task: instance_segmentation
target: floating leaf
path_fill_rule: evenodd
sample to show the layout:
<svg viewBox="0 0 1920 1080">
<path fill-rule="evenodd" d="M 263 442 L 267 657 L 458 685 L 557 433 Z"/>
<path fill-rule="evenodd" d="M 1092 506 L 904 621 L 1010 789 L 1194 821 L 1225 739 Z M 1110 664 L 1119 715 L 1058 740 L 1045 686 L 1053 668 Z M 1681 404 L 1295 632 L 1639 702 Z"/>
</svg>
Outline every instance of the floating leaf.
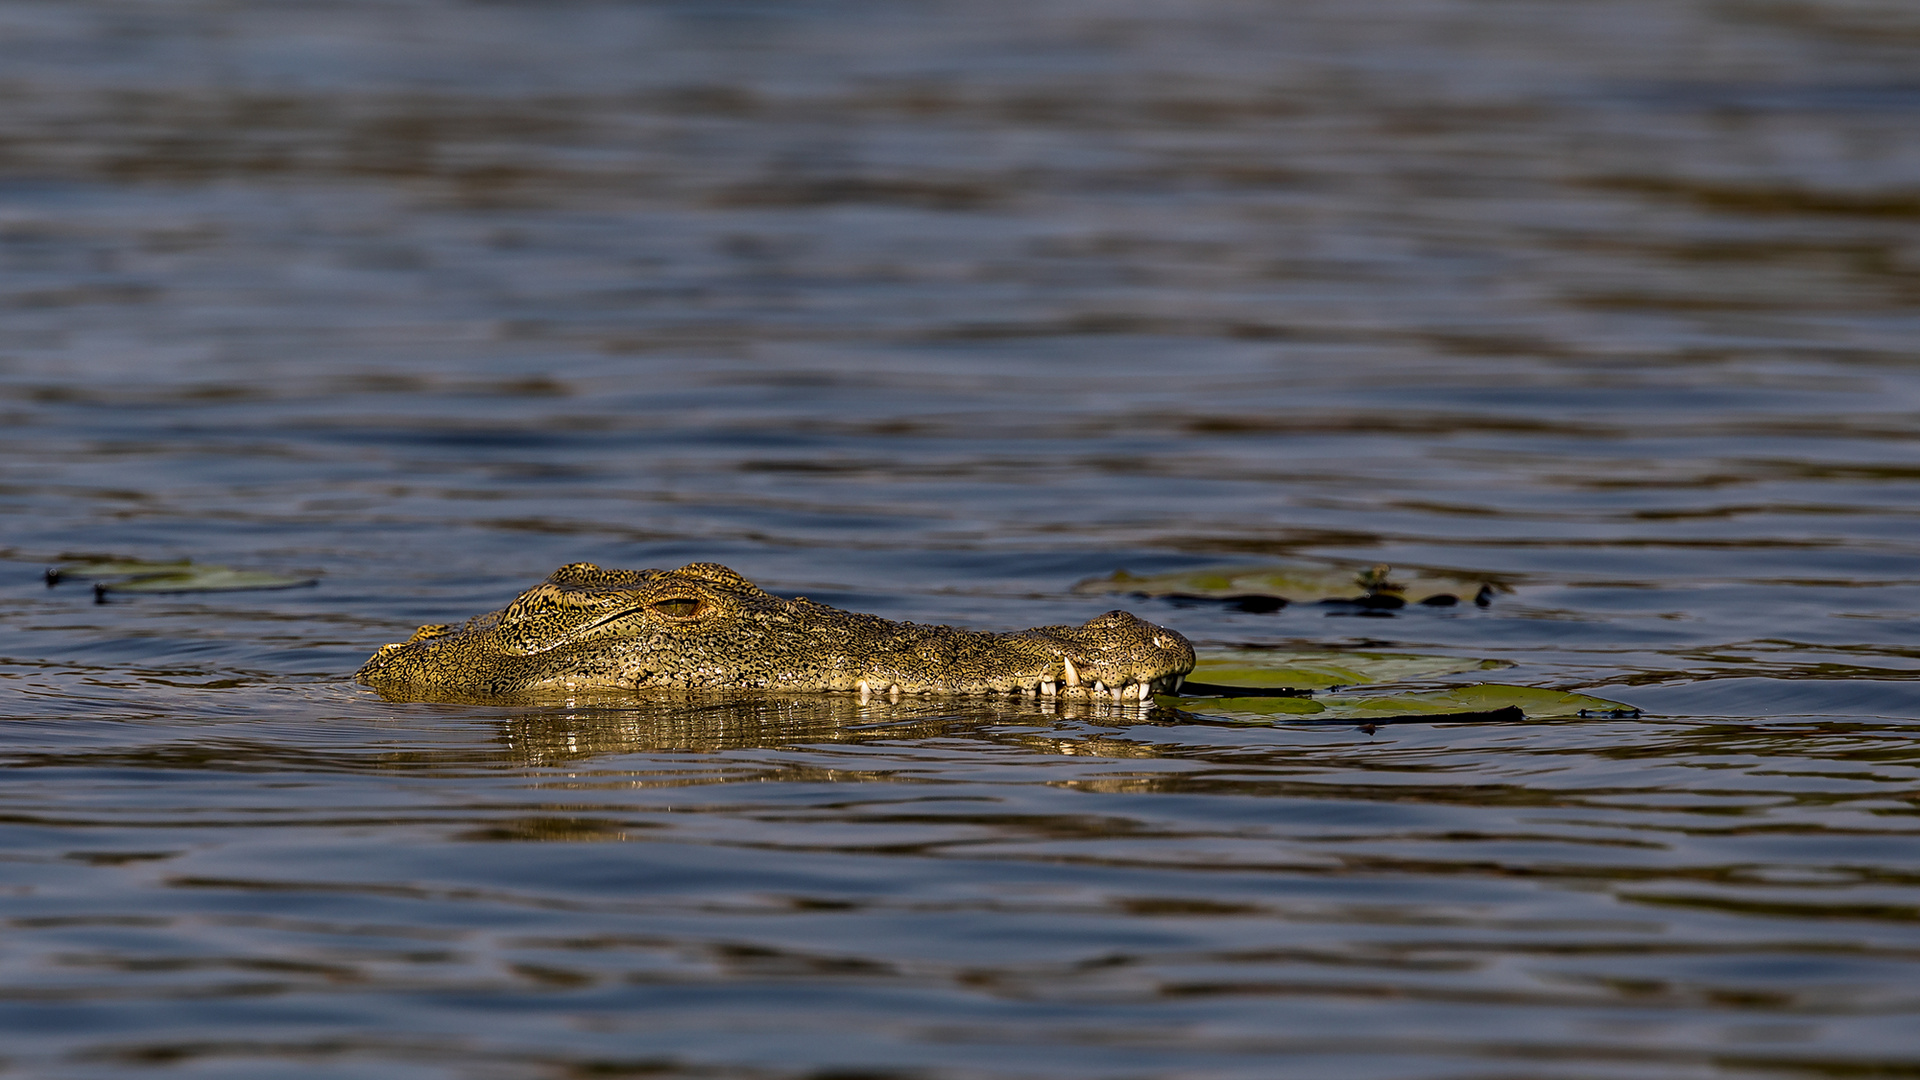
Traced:
<svg viewBox="0 0 1920 1080">
<path fill-rule="evenodd" d="M 1584 716 L 1639 716 L 1639 709 L 1616 701 L 1557 690 L 1488 683 L 1410 690 L 1339 689 L 1391 682 L 1406 682 L 1513 666 L 1505 661 L 1397 653 L 1237 649 L 1203 651 L 1180 696 L 1164 695 L 1158 700 L 1190 712 L 1252 722 L 1270 722 L 1273 718 L 1289 716 L 1360 722 L 1411 717 L 1469 716 L 1544 719 Z"/>
<path fill-rule="evenodd" d="M 1326 703 L 1313 697 L 1203 697 L 1156 695 L 1155 701 L 1187 712 L 1209 715 L 1224 715 L 1236 719 L 1247 717 L 1257 718 L 1275 715 L 1312 715 L 1328 713 Z"/>
<path fill-rule="evenodd" d="M 1530 719 L 1548 719 L 1590 716 L 1640 716 L 1640 711 L 1630 705 L 1590 695 L 1540 688 L 1503 684 L 1474 684 L 1459 687 L 1391 695 L 1384 697 L 1357 695 L 1351 703 L 1339 702 L 1356 716 L 1437 715 L 1458 712 L 1485 712 L 1510 708 L 1517 708 Z M 1337 699 L 1345 695 L 1328 695 Z"/>
<path fill-rule="evenodd" d="M 1162 697 L 1161 701 L 1188 712 L 1258 723 L 1282 716 L 1309 716 L 1318 719 L 1361 722 L 1419 717 L 1489 717 L 1507 712 L 1515 719 L 1539 720 L 1578 717 L 1638 717 L 1641 711 L 1630 705 L 1594 696 L 1548 689 L 1499 684 L 1474 684 L 1443 689 L 1384 693 L 1377 691 L 1351 691 L 1317 694 L 1309 698 L 1263 697 Z"/>
<path fill-rule="evenodd" d="M 171 593 L 284 589 L 317 584 L 317 577 L 239 570 L 221 566 L 192 567 L 188 572 L 135 578 L 105 585 L 109 591 L 132 593 Z"/>
<path fill-rule="evenodd" d="M 1466 600 L 1485 605 L 1506 586 L 1481 577 L 1426 570 L 1398 572 L 1385 565 L 1363 568 L 1301 564 L 1203 568 L 1160 575 L 1137 576 L 1121 570 L 1108 577 L 1089 579 L 1073 587 L 1082 594 L 1119 593 L 1175 599 L 1216 601 L 1251 611 L 1272 611 L 1291 603 L 1342 603 L 1365 607 L 1390 609 L 1412 604 L 1446 606 Z"/>
<path fill-rule="evenodd" d="M 102 558 L 71 561 L 47 568 L 46 579 L 49 587 L 69 579 L 93 581 L 97 599 L 110 592 L 153 594 L 284 589 L 317 584 L 317 578 L 309 575 L 291 575 L 242 570 L 216 565 L 195 565 L 186 560 L 159 562 Z"/>
<path fill-rule="evenodd" d="M 1259 650 L 1210 650 L 1202 654 L 1188 680 L 1198 683 L 1254 687 L 1292 687 L 1310 690 L 1431 678 L 1471 671 L 1489 670 L 1513 666 L 1503 661 L 1441 656 L 1366 652 Z"/>
<path fill-rule="evenodd" d="M 183 573 L 191 569 L 190 561 L 184 559 L 170 562 L 152 562 L 137 560 L 101 560 L 66 562 L 48 568 L 45 574 L 50 585 L 66 579 L 91 580 Z"/>
</svg>

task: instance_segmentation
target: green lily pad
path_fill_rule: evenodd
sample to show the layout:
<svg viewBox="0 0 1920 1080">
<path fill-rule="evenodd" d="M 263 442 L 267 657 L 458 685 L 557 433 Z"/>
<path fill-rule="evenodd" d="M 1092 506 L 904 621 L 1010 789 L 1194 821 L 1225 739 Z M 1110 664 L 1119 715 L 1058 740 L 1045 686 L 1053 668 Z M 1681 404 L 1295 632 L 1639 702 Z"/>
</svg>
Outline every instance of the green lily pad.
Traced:
<svg viewBox="0 0 1920 1080">
<path fill-rule="evenodd" d="M 47 578 L 50 584 L 69 579 L 92 580 L 184 573 L 191 569 L 190 560 L 164 562 L 101 559 L 62 562 L 47 569 Z"/>
<path fill-rule="evenodd" d="M 1328 702 L 1358 717 L 1372 716 L 1439 715 L 1460 712 L 1486 712 L 1516 707 L 1530 719 L 1552 719 L 1591 716 L 1639 716 L 1639 710 L 1627 704 L 1590 695 L 1549 689 L 1503 684 L 1473 684 L 1465 686 L 1381 696 L 1365 694 L 1355 695 L 1351 701 L 1340 700 Z M 1347 695 L 1330 695 L 1330 698 L 1343 698 Z"/>
<path fill-rule="evenodd" d="M 1314 715 L 1328 713 L 1325 702 L 1310 696 L 1296 697 L 1201 697 L 1166 695 L 1155 695 L 1156 704 L 1168 705 L 1187 712 L 1212 716 L 1223 715 L 1233 719 L 1260 718 L 1281 715 Z"/>
<path fill-rule="evenodd" d="M 1317 719 L 1367 721 L 1415 717 L 1480 716 L 1509 712 L 1517 719 L 1538 720 L 1583 717 L 1637 718 L 1641 712 L 1631 705 L 1599 697 L 1551 689 L 1484 683 L 1441 689 L 1399 692 L 1353 691 L 1317 694 L 1310 698 L 1237 697 L 1164 697 L 1159 700 L 1187 712 L 1257 723 L 1284 716 L 1311 716 Z"/>
<path fill-rule="evenodd" d="M 1201 654 L 1188 680 L 1199 683 L 1252 687 L 1290 687 L 1308 690 L 1324 690 L 1336 687 L 1426 679 L 1472 671 L 1489 670 L 1513 666 L 1503 661 L 1441 656 L 1368 652 L 1249 650 L 1209 650 Z"/>
<path fill-rule="evenodd" d="M 1078 582 L 1073 591 L 1084 594 L 1119 593 L 1173 599 L 1208 600 L 1232 604 L 1254 611 L 1274 610 L 1288 603 L 1345 603 L 1378 608 L 1395 608 L 1411 604 L 1442 606 L 1468 601 L 1484 605 L 1497 593 L 1509 591 L 1505 585 L 1482 577 L 1429 570 L 1397 571 L 1383 565 L 1367 568 L 1300 564 L 1202 568 L 1159 575 L 1138 576 L 1121 569 L 1110 576 Z"/>
<path fill-rule="evenodd" d="M 93 581 L 96 598 L 109 593 L 155 594 L 285 589 L 317 584 L 317 578 L 310 575 L 292 575 L 243 570 L 217 565 L 195 565 L 187 560 L 164 562 L 99 558 L 72 560 L 47 568 L 46 579 L 49 587 L 69 579 Z"/>
<path fill-rule="evenodd" d="M 1617 701 L 1558 690 L 1490 683 L 1396 691 L 1369 684 L 1422 681 L 1513 666 L 1505 661 L 1397 653 L 1238 649 L 1202 651 L 1181 695 L 1162 695 L 1157 700 L 1189 712 L 1258 724 L 1289 716 L 1361 722 L 1410 717 L 1481 716 L 1505 714 L 1516 720 L 1603 716 L 1638 717 L 1639 709 Z"/>
<path fill-rule="evenodd" d="M 313 577 L 240 570 L 220 566 L 193 567 L 189 572 L 135 578 L 105 586 L 109 591 L 131 593 L 173 593 L 286 589 L 314 585 L 318 580 Z"/>
</svg>

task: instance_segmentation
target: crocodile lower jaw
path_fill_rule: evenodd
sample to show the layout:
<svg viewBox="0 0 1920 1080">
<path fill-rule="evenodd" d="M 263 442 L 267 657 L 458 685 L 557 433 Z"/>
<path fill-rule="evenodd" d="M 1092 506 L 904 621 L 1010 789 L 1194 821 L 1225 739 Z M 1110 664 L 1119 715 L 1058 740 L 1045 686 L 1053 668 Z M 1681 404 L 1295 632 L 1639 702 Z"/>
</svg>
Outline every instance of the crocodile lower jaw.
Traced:
<svg viewBox="0 0 1920 1080">
<path fill-rule="evenodd" d="M 986 689 L 976 692 L 1040 698 L 1062 698 L 1120 702 L 1128 701 L 1150 703 L 1156 694 L 1171 694 L 1177 691 L 1184 680 L 1181 675 L 1171 675 L 1156 679 L 1124 682 L 1110 686 L 1096 679 L 1089 685 L 1061 680 L 1039 680 L 1030 685 L 1016 685 L 1010 688 Z M 934 687 L 906 689 L 897 683 L 885 684 L 861 680 L 854 689 L 864 703 L 879 694 L 896 701 L 905 694 L 923 695 L 955 692 L 942 688 Z"/>
</svg>

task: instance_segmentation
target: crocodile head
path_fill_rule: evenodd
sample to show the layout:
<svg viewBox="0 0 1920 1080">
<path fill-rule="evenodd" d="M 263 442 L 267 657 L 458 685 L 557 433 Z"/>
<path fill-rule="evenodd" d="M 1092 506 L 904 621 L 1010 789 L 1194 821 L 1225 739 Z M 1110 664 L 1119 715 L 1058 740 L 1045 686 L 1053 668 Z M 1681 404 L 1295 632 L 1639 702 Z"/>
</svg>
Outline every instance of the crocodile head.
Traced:
<svg viewBox="0 0 1920 1080">
<path fill-rule="evenodd" d="M 546 690 L 665 688 L 845 691 L 867 694 L 1002 693 L 1150 701 L 1152 693 L 1172 691 L 1195 664 L 1191 645 L 1181 634 L 1115 610 L 1076 626 L 1048 626 L 1007 633 L 986 633 L 887 620 L 809 601 L 774 597 L 722 565 L 695 562 L 676 570 L 620 571 L 579 562 L 563 567 L 500 611 L 475 617 L 462 626 L 422 626 L 408 641 L 384 646 L 357 672 L 361 681 L 385 687 L 496 694 Z"/>
</svg>

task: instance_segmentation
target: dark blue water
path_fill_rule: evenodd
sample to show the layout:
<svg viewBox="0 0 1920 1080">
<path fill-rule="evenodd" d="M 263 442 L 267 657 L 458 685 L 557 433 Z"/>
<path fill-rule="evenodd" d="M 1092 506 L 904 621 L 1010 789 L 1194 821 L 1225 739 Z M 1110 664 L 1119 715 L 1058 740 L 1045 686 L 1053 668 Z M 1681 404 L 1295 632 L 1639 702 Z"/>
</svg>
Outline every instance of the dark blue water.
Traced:
<svg viewBox="0 0 1920 1080">
<path fill-rule="evenodd" d="M 1920 1065 L 1920 15 L 1908 5 L 1831 0 L 799 3 L 0 1 L 0 1060 L 13 1075 L 58 1077 L 1437 1078 L 1897 1077 Z M 347 677 L 381 643 L 499 606 L 564 562 L 666 567 L 722 561 L 770 589 L 896 617 L 999 629 L 1086 618 L 1120 602 L 1209 646 L 1357 647 L 1510 661 L 1500 679 L 1627 700 L 1641 719 L 1251 727 L 1161 710 L 792 696 L 484 706 L 387 701 Z M 1087 576 L 1293 559 L 1469 570 L 1514 586 L 1491 604 L 1363 616 L 1305 604 L 1266 614 L 1074 593 Z M 311 589 L 114 598 L 42 581 L 44 566 L 89 553 L 318 575 Z"/>
</svg>

